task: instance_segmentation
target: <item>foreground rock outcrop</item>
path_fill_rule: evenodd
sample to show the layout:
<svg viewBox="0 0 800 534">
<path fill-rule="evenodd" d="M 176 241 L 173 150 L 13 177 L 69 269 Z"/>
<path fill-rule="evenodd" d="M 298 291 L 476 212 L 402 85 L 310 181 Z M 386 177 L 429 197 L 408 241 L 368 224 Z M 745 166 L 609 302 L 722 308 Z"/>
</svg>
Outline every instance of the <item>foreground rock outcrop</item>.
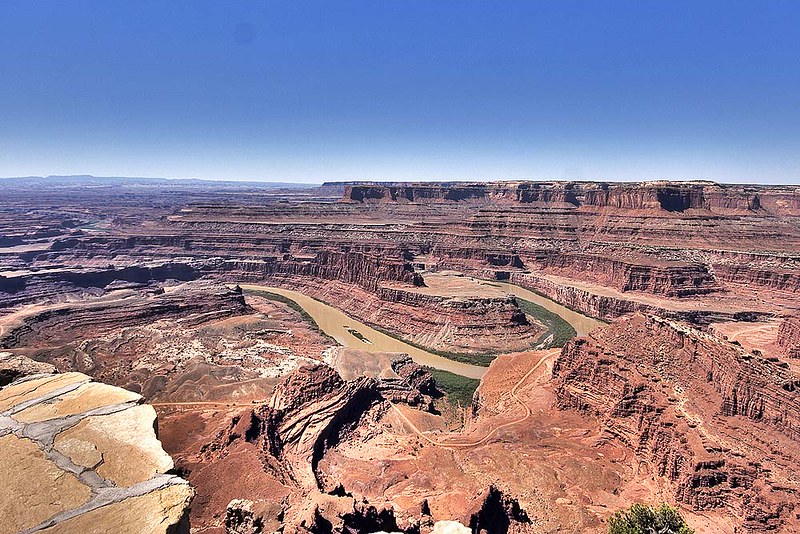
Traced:
<svg viewBox="0 0 800 534">
<path fill-rule="evenodd" d="M 379 421 L 389 408 L 389 401 L 429 406 L 432 381 L 429 374 L 406 357 L 388 363 L 391 373 L 381 377 L 358 376 L 346 381 L 331 367 L 323 364 L 301 366 L 279 383 L 268 402 L 237 412 L 212 436 L 199 445 L 196 455 L 182 458 L 180 464 L 192 482 L 217 484 L 218 488 L 199 487 L 198 521 L 221 532 L 252 533 L 281 529 L 285 532 L 366 532 L 407 530 L 415 525 L 398 526 L 391 504 L 376 505 L 347 491 L 320 469 L 321 460 L 341 442 L 350 439 L 354 432 L 380 429 Z M 208 506 L 207 501 L 216 501 L 217 494 L 229 495 L 223 515 Z M 241 467 L 247 458 L 248 475 L 241 477 L 229 470 Z M 201 492 L 213 489 L 209 496 Z"/>
<path fill-rule="evenodd" d="M 17 379 L 28 375 L 39 374 L 51 374 L 56 372 L 55 367 L 50 364 L 33 360 L 24 356 L 18 355 L 8 352 L 0 352 L 0 387 L 7 385 Z"/>
<path fill-rule="evenodd" d="M 259 457 L 260 471 L 235 478 L 245 486 L 256 475 L 260 481 L 256 489 L 246 489 L 214 477 L 232 497 L 215 525 L 205 517 L 204 524 L 218 532 L 233 534 L 253 534 L 280 529 L 283 533 L 430 532 L 460 526 L 462 533 L 469 523 L 475 532 L 483 530 L 489 533 L 527 532 L 532 522 L 517 500 L 498 487 L 473 481 L 471 485 L 480 489 L 465 502 L 457 498 L 457 506 L 463 504 L 463 509 L 432 512 L 424 496 L 409 508 L 406 499 L 372 494 L 376 486 L 384 481 L 364 478 L 357 482 L 337 475 L 335 464 L 346 459 L 346 449 L 363 446 L 363 456 L 375 455 L 373 440 L 391 442 L 410 438 L 404 430 L 396 437 L 392 431 L 398 403 L 419 404 L 418 397 L 426 397 L 433 384 L 430 375 L 407 358 L 398 358 L 391 362 L 379 361 L 375 367 L 385 367 L 380 376 L 360 376 L 346 381 L 331 367 L 320 365 L 300 367 L 277 387 L 269 403 L 239 413 L 199 452 L 204 466 L 243 461 L 245 454 Z M 208 469 L 187 463 L 190 479 Z M 413 459 L 415 448 L 401 447 L 400 458 Z M 409 475 L 426 468 L 407 465 Z M 456 468 L 444 459 L 448 470 Z M 413 412 L 411 404 L 401 404 Z M 460 524 L 443 518 L 459 519 Z M 391 475 L 388 480 L 401 480 Z M 444 519 L 437 528 L 435 523 Z"/>
<path fill-rule="evenodd" d="M 33 375 L 19 379 L 0 390 L 0 521 L 4 532 L 68 532 L 167 533 L 188 532 L 188 511 L 194 492 L 186 481 L 171 473 L 173 460 L 163 451 L 154 431 L 156 415 L 152 407 L 140 403 L 140 395 L 119 388 L 91 381 L 90 377 L 79 373 Z"/>
<path fill-rule="evenodd" d="M 318 478 L 317 466 L 325 452 L 341 439 L 343 433 L 359 423 L 361 419 L 374 405 L 382 400 L 375 380 L 366 377 L 346 382 L 329 365 L 303 366 L 290 375 L 285 382 L 278 386 L 269 404 L 257 413 L 257 418 L 264 422 L 262 433 L 266 438 L 266 445 L 270 454 L 280 460 L 290 479 L 302 488 L 309 489 L 324 488 L 324 482 Z"/>
</svg>

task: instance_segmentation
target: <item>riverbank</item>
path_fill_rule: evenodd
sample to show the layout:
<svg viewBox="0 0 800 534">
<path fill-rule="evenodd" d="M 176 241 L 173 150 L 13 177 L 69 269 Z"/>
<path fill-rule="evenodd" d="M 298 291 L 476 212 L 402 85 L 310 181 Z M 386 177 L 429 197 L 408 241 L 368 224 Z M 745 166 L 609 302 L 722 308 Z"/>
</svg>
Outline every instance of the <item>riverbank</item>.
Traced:
<svg viewBox="0 0 800 534">
<path fill-rule="evenodd" d="M 331 337 L 344 346 L 363 349 L 372 352 L 391 352 L 406 353 L 418 364 L 446 371 L 469 378 L 480 379 L 486 373 L 486 367 L 457 362 L 410 345 L 377 330 L 348 315 L 334 307 L 299 292 L 278 287 L 249 284 L 239 284 L 244 291 L 263 291 L 280 295 L 292 300 L 302 307 L 325 334 Z M 363 338 L 356 337 L 351 331 L 356 330 Z"/>
<path fill-rule="evenodd" d="M 372 352 L 399 352 L 409 354 L 418 364 L 473 379 L 480 379 L 486 371 L 484 364 L 490 363 L 488 358 L 466 362 L 453 359 L 450 353 L 436 353 L 414 344 L 409 343 L 391 334 L 368 325 L 346 314 L 335 307 L 300 292 L 279 287 L 253 284 L 241 284 L 243 291 L 276 296 L 282 300 L 292 302 L 303 311 L 303 315 L 309 319 L 325 334 L 344 346 L 363 349 Z M 530 302 L 561 318 L 579 335 L 584 335 L 603 323 L 599 321 L 582 315 L 536 293 L 512 284 L 500 282 L 485 282 L 476 280 L 476 282 L 500 288 L 524 301 Z"/>
</svg>

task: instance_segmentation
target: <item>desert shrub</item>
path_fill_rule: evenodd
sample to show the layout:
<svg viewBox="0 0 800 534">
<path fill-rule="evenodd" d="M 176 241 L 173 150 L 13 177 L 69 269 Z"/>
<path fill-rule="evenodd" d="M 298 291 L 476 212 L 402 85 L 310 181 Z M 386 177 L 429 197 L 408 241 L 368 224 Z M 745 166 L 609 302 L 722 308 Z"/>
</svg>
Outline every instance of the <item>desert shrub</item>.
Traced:
<svg viewBox="0 0 800 534">
<path fill-rule="evenodd" d="M 655 507 L 643 504 L 634 504 L 627 510 L 618 511 L 609 521 L 609 534 L 694 534 L 694 530 L 688 527 L 678 510 L 666 504 Z"/>
<path fill-rule="evenodd" d="M 447 395 L 448 400 L 453 404 L 463 407 L 467 407 L 471 404 L 474 393 L 480 383 L 480 380 L 464 377 L 447 371 L 426 367 L 433 377 L 439 390 Z"/>
</svg>

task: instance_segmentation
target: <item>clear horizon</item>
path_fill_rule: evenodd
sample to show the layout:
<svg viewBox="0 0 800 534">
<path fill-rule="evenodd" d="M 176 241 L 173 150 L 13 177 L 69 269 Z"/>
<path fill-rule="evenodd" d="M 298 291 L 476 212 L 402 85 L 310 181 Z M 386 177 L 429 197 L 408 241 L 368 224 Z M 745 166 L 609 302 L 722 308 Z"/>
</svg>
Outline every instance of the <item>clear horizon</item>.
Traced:
<svg viewBox="0 0 800 534">
<path fill-rule="evenodd" d="M 109 179 L 154 180 L 187 181 L 228 182 L 249 183 L 277 183 L 281 184 L 319 186 L 325 183 L 397 183 L 401 184 L 410 183 L 476 183 L 529 182 L 575 182 L 598 183 L 636 183 L 659 182 L 685 183 L 692 182 L 708 182 L 720 185 L 762 185 L 767 186 L 800 185 L 792 183 L 767 182 L 723 181 L 700 179 L 655 179 L 633 180 L 556 179 L 549 178 L 535 179 L 526 178 L 514 179 L 474 179 L 470 180 L 460 179 L 449 180 L 437 179 L 407 180 L 397 179 L 376 180 L 372 179 L 350 180 L 328 180 L 316 182 L 304 181 L 260 180 L 204 178 L 184 177 L 180 178 L 159 176 L 97 176 L 83 173 L 70 175 L 54 175 L 0 176 L 0 180 L 51 179 L 86 178 Z"/>
<path fill-rule="evenodd" d="M 112 3 L 96 1 L 30 2 L 11 0 L 0 4 L 0 122 L 0 176 L 91 175 L 305 183 L 332 181 L 430 181 L 561 180 L 609 181 L 710 180 L 723 183 L 800 184 L 800 60 L 800 2 L 579 1 L 486 3 L 409 0 L 402 2 L 162 2 Z"/>
</svg>

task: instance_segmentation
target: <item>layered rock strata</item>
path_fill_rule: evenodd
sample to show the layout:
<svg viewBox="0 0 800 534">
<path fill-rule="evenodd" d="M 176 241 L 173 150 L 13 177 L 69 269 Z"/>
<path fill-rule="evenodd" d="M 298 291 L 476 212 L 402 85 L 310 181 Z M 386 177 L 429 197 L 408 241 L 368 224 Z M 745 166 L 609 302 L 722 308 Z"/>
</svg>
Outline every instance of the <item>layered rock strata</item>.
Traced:
<svg viewBox="0 0 800 534">
<path fill-rule="evenodd" d="M 4 386 L 18 379 L 28 375 L 41 374 L 52 374 L 56 371 L 54 366 L 50 364 L 36 361 L 21 355 L 16 355 L 9 352 L 0 352 L 0 387 Z"/>
<path fill-rule="evenodd" d="M 5 308 L 45 300 L 58 301 L 68 294 L 85 295 L 96 295 L 104 289 L 124 289 L 166 280 L 183 281 L 195 280 L 200 277 L 200 273 L 190 265 L 183 263 L 166 262 L 150 267 L 135 266 L 121 267 L 105 266 L 101 268 L 55 268 L 44 271 L 27 271 L 17 272 L 12 276 L 0 276 L 0 304 Z"/>
<path fill-rule="evenodd" d="M 262 280 L 277 275 L 289 275 L 309 277 L 328 280 L 334 280 L 357 285 L 371 292 L 377 292 L 381 281 L 399 281 L 415 286 L 425 285 L 423 279 L 410 264 L 399 258 L 386 257 L 381 255 L 350 251 L 345 252 L 322 250 L 312 257 L 297 257 L 287 254 L 282 257 L 259 261 L 239 262 L 222 262 L 206 266 L 205 270 L 218 270 L 223 273 L 240 273 L 247 279 Z"/>
<path fill-rule="evenodd" d="M 792 358 L 800 358 L 800 317 L 790 317 L 783 320 L 778 330 L 777 342 L 788 354 Z"/>
<path fill-rule="evenodd" d="M 749 353 L 736 344 L 667 320 L 638 316 L 594 332 L 590 338 L 579 338 L 567 343 L 553 369 L 559 408 L 577 410 L 598 417 L 613 438 L 627 445 L 652 466 L 653 472 L 671 481 L 675 498 L 701 511 L 723 508 L 738 517 L 743 532 L 790 531 L 797 527 L 796 498 L 800 489 L 793 473 L 800 458 L 800 376 L 779 359 Z"/>
<path fill-rule="evenodd" d="M 715 292 L 722 290 L 707 266 L 699 262 L 665 262 L 648 264 L 648 259 L 621 260 L 606 256 L 581 253 L 566 253 L 557 255 L 547 255 L 536 263 L 544 273 L 550 273 L 563 276 L 579 272 L 585 273 L 584 279 L 598 283 L 604 286 L 614 288 L 622 292 L 633 291 L 676 297 L 684 297 Z"/>
<path fill-rule="evenodd" d="M 329 365 L 302 366 L 277 387 L 269 403 L 234 417 L 231 424 L 202 449 L 201 454 L 207 461 L 218 461 L 251 444 L 258 449 L 263 471 L 278 479 L 289 495 L 278 513 L 283 518 L 282 525 L 285 532 L 314 532 L 328 528 L 335 532 L 400 530 L 391 505 L 378 507 L 347 492 L 334 481 L 328 480 L 319 469 L 319 461 L 355 428 L 373 425 L 388 409 L 387 399 L 397 402 L 410 401 L 413 405 L 430 404 L 431 376 L 407 358 L 400 358 L 391 364 L 395 377 L 380 378 L 360 377 L 346 382 Z M 258 532 L 255 526 L 272 522 L 269 515 L 277 513 L 260 501 L 239 500 L 228 504 L 225 521 L 226 532 Z"/>
<path fill-rule="evenodd" d="M 393 397 L 400 386 L 407 389 L 429 390 L 433 384 L 429 374 L 405 358 L 398 358 L 388 365 L 397 377 L 385 377 L 387 369 L 378 377 L 360 377 L 344 382 L 333 369 L 326 366 L 305 367 L 296 371 L 279 386 L 269 404 L 252 410 L 249 415 L 237 416 L 230 427 L 221 433 L 202 453 L 211 458 L 231 457 L 247 443 L 259 447 L 265 471 L 281 479 L 288 492 L 278 513 L 264 498 L 237 498 L 230 501 L 225 511 L 225 533 L 254 534 L 274 525 L 274 514 L 280 514 L 283 532 L 408 532 L 443 532 L 459 527 L 463 531 L 471 531 L 457 521 L 434 521 L 426 502 L 418 509 L 396 509 L 393 502 L 379 499 L 380 504 L 347 488 L 321 468 L 319 460 L 328 455 L 338 456 L 337 450 L 341 445 L 358 443 L 365 432 L 376 438 L 390 438 L 384 421 L 390 412 L 386 393 Z M 473 531 L 485 531 L 491 534 L 505 532 L 526 532 L 532 521 L 516 500 L 497 487 L 491 486 L 477 494 L 470 504 L 466 518 Z M 375 370 L 386 363 L 381 360 Z"/>
<path fill-rule="evenodd" d="M 642 210 L 657 209 L 672 212 L 680 212 L 693 209 L 717 212 L 742 212 L 764 210 L 773 210 L 792 213 L 800 213 L 800 199 L 793 189 L 778 187 L 760 189 L 746 186 L 723 186 L 710 182 L 689 182 L 677 183 L 664 181 L 644 183 L 559 182 L 451 183 L 429 184 L 352 184 L 345 187 L 343 200 L 354 202 L 403 202 L 426 203 L 455 202 L 490 202 L 532 204 L 539 203 L 558 207 L 566 205 L 574 207 L 591 206 L 610 208 Z"/>
<path fill-rule="evenodd" d="M 299 291 L 338 308 L 368 324 L 424 347 L 466 354 L 482 354 L 513 350 L 526 350 L 536 345 L 545 327 L 527 317 L 520 309 L 514 297 L 457 297 L 418 293 L 413 287 L 385 283 L 376 294 L 348 284 L 323 281 L 308 277 L 278 277 L 268 280 L 271 284 Z"/>
<path fill-rule="evenodd" d="M 592 317 L 608 320 L 630 315 L 637 312 L 675 319 L 703 326 L 716 322 L 731 320 L 755 320 L 771 318 L 775 313 L 762 306 L 743 309 L 734 303 L 704 302 L 679 303 L 650 298 L 645 295 L 626 295 L 621 292 L 598 285 L 572 282 L 569 278 L 530 273 L 512 273 L 506 278 L 511 282 L 541 294 L 572 309 Z"/>
<path fill-rule="evenodd" d="M 240 291 L 205 282 L 165 287 L 157 284 L 141 286 L 110 286 L 94 295 L 66 302 L 43 303 L 23 310 L 14 317 L 6 317 L 5 327 L 0 335 L 0 348 L 36 347 L 63 336 L 63 325 L 69 325 L 71 339 L 95 337 L 125 327 L 154 323 L 159 320 L 180 319 L 187 323 L 220 319 L 250 312 Z"/>
<path fill-rule="evenodd" d="M 8 270 L 0 272 L 0 301 L 13 305 L 29 303 L 38 298 L 55 298 L 68 291 L 92 291 L 85 278 L 153 276 L 182 279 L 199 275 L 260 282 L 305 277 L 354 284 L 373 294 L 386 283 L 420 284 L 412 265 L 456 269 L 486 277 L 512 276 L 525 270 L 562 276 L 576 283 L 587 282 L 622 293 L 621 301 L 635 300 L 636 295 L 654 296 L 663 302 L 653 306 L 666 310 L 701 298 L 706 313 L 734 307 L 733 312 L 753 312 L 767 307 L 778 313 L 796 313 L 795 297 L 800 277 L 800 235 L 793 220 L 799 216 L 797 187 L 729 186 L 706 182 L 622 184 L 567 182 L 508 182 L 487 184 L 350 184 L 343 203 L 312 201 L 306 195 L 271 197 L 266 192 L 248 197 L 230 189 L 221 192 L 229 202 L 211 201 L 206 190 L 165 197 L 161 188 L 139 189 L 136 195 L 114 200 L 104 188 L 94 200 L 80 190 L 59 190 L 59 209 L 49 214 L 25 204 L 25 195 L 5 191 L 9 208 L 0 215 L 0 234 L 7 233 L 8 246 L 0 247 L 0 256 Z M 147 274 L 124 271 L 155 263 L 177 267 Z M 19 232 L 14 217 L 29 217 L 39 231 Z M 58 272 L 83 271 L 84 280 L 68 281 Z M 360 187 L 377 202 L 351 201 Z M 81 202 L 91 207 L 93 217 L 73 206 Z M 142 223 L 142 207 L 156 215 Z M 627 304 L 606 305 L 609 314 Z M 117 274 L 101 274 L 113 264 Z"/>
</svg>

